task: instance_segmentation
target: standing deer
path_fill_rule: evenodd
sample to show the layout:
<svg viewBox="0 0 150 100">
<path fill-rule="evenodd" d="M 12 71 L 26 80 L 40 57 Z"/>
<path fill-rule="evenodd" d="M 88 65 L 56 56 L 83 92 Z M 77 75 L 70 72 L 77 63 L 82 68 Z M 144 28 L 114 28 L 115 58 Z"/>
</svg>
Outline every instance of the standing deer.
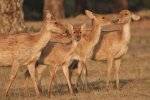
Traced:
<svg viewBox="0 0 150 100">
<path fill-rule="evenodd" d="M 51 37 L 51 33 L 63 33 L 65 30 L 65 28 L 60 24 L 53 18 L 52 18 L 50 13 L 47 12 L 46 16 L 46 20 L 45 20 L 40 32 L 36 33 L 31 33 L 13 34 L 14 35 L 6 34 L 0 34 L 0 66 L 5 66 L 12 65 L 11 73 L 10 76 L 10 80 L 6 89 L 5 96 L 7 96 L 9 90 L 13 82 L 16 77 L 18 71 L 21 66 L 27 66 L 29 71 L 31 75 L 31 78 L 33 82 L 35 87 L 36 95 L 39 96 L 39 92 L 35 79 L 35 63 L 38 58 L 39 58 L 41 51 L 46 45 L 50 39 Z"/>
<path fill-rule="evenodd" d="M 77 46 L 80 39 L 84 34 L 84 31 L 86 27 L 85 24 L 82 25 L 80 29 L 76 28 L 72 28 L 74 27 L 70 24 L 68 26 L 68 30 L 71 35 L 68 39 L 70 42 L 68 43 L 55 43 L 49 42 L 45 48 L 43 50 L 40 58 L 38 62 L 39 66 L 37 66 L 38 78 L 38 84 L 40 91 L 41 89 L 41 80 L 42 74 L 44 70 L 47 66 L 50 66 L 50 78 L 48 90 L 49 97 L 51 94 L 51 90 L 52 82 L 55 76 L 58 66 L 62 66 L 64 74 L 66 78 L 69 88 L 71 94 L 73 94 L 73 92 L 70 81 L 69 76 L 69 71 L 68 67 L 71 61 L 72 57 L 72 55 Z M 28 79 L 28 75 L 29 76 L 28 72 L 25 73 L 26 83 L 26 90 L 28 87 L 27 83 Z M 67 37 L 66 40 L 62 40 L 65 41 L 67 41 Z M 60 39 L 60 36 L 59 37 Z M 71 41 L 70 40 L 71 38 Z"/>
<path fill-rule="evenodd" d="M 107 85 L 106 83 L 107 89 L 109 86 L 109 82 L 111 77 L 111 73 L 113 62 L 113 61 L 115 62 L 116 76 L 116 86 L 118 89 L 120 88 L 119 83 L 119 69 L 122 57 L 125 55 L 128 49 L 128 43 L 129 45 L 131 35 L 130 34 L 130 25 L 131 19 L 135 20 L 136 21 L 140 19 L 140 17 L 134 14 L 127 10 L 122 10 L 124 11 L 121 11 L 118 18 L 115 22 L 122 24 L 122 30 L 120 31 L 116 31 L 106 32 L 102 33 L 101 37 L 99 39 L 98 43 L 95 47 L 93 53 L 93 55 L 91 59 L 94 60 L 99 61 L 103 60 L 107 60 L 108 69 L 107 70 Z M 81 73 L 81 70 L 79 74 L 78 72 L 78 78 Z M 82 66 L 84 69 L 86 68 Z M 78 66 L 79 68 L 79 65 Z"/>
<path fill-rule="evenodd" d="M 101 33 L 102 26 L 108 25 L 112 24 L 112 21 L 111 20 L 107 18 L 102 16 L 103 15 L 93 13 L 93 12 L 86 10 L 85 12 L 87 16 L 91 19 L 92 19 L 92 31 L 89 33 L 84 35 L 81 39 L 73 55 L 73 59 L 77 60 L 79 61 L 78 68 L 78 73 L 79 75 L 76 81 L 78 82 L 80 75 L 80 74 L 82 71 L 85 77 L 84 78 L 84 79 L 86 90 L 88 90 L 87 77 L 86 78 L 87 74 L 87 68 L 85 63 L 87 58 L 88 58 L 93 54 L 93 50 L 96 44 L 98 43 Z M 76 83 L 76 87 L 77 89 L 77 85 Z"/>
</svg>

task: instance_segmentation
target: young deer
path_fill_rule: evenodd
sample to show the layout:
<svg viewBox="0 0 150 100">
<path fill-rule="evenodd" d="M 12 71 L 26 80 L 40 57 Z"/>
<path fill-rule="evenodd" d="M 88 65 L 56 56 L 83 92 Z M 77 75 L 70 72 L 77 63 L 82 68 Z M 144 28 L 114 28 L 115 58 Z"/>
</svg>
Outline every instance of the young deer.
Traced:
<svg viewBox="0 0 150 100">
<path fill-rule="evenodd" d="M 94 51 L 92 58 L 94 60 L 99 61 L 103 60 L 107 60 L 108 69 L 107 70 L 107 82 L 106 86 L 108 87 L 109 86 L 109 82 L 111 77 L 111 71 L 113 63 L 113 61 L 115 62 L 116 74 L 116 86 L 118 89 L 120 88 L 119 83 L 119 77 L 118 72 L 119 74 L 119 69 L 122 57 L 126 54 L 128 47 L 128 43 L 129 45 L 131 35 L 130 34 L 130 25 L 131 19 L 135 20 L 135 21 L 140 19 L 140 17 L 134 14 L 127 10 L 122 10 L 124 11 L 121 11 L 118 18 L 115 22 L 123 24 L 122 25 L 122 30 L 120 31 L 116 31 L 106 32 L 102 33 L 102 34 L 99 40 L 97 45 L 95 46 Z"/>
<path fill-rule="evenodd" d="M 5 66 L 12 65 L 10 80 L 5 93 L 5 96 L 7 96 L 9 90 L 16 76 L 20 66 L 27 66 L 29 71 L 31 75 L 31 77 L 35 87 L 35 89 L 37 96 L 39 96 L 39 92 L 35 79 L 35 63 L 34 63 L 38 58 L 40 55 L 41 51 L 46 45 L 50 39 L 51 37 L 51 33 L 63 33 L 65 30 L 65 28 L 55 20 L 56 19 L 51 18 L 51 14 L 47 12 L 45 21 L 42 28 L 41 28 L 40 32 L 36 33 L 30 33 L 12 34 L 14 35 L 6 34 L 0 34 L 0 66 Z"/>
<path fill-rule="evenodd" d="M 91 19 L 92 19 L 92 29 L 91 33 L 87 34 L 84 35 L 81 39 L 73 55 L 73 59 L 78 60 L 79 60 L 78 71 L 79 76 L 78 77 L 76 81 L 77 84 L 78 81 L 81 73 L 82 71 L 85 77 L 84 76 L 84 80 L 86 88 L 86 90 L 88 90 L 87 81 L 87 68 L 85 63 L 87 58 L 88 58 L 93 54 L 93 50 L 96 44 L 97 44 L 101 34 L 101 30 L 102 26 L 108 25 L 113 23 L 112 22 L 112 21 L 107 18 L 102 16 L 103 15 L 93 13 L 90 11 L 86 10 L 85 12 L 87 16 Z M 77 85 L 76 83 L 76 87 L 77 89 Z M 71 65 L 70 67 L 72 67 Z"/>
<path fill-rule="evenodd" d="M 71 35 L 71 41 L 68 43 L 63 44 L 61 43 L 53 43 L 49 42 L 45 48 L 43 50 L 40 58 L 38 62 L 39 66 L 37 67 L 38 77 L 38 85 L 41 91 L 41 77 L 44 70 L 47 66 L 50 66 L 50 79 L 48 91 L 49 97 L 51 94 L 51 88 L 52 82 L 55 76 L 58 66 L 62 66 L 65 77 L 66 77 L 69 88 L 71 94 L 73 94 L 73 92 L 69 78 L 69 72 L 68 67 L 70 63 L 72 56 L 73 53 L 78 44 L 79 41 L 82 35 L 84 35 L 85 25 L 84 23 L 83 26 L 82 24 L 81 29 L 79 29 L 73 28 L 73 26 L 69 24 L 68 26 L 68 30 Z M 26 81 L 26 90 L 27 88 L 27 78 L 29 75 L 27 71 L 25 75 Z M 68 39 L 70 40 L 69 37 Z"/>
<path fill-rule="evenodd" d="M 69 33 L 68 35 L 67 29 L 66 32 L 62 34 L 51 34 L 51 37 L 50 42 L 59 43 L 64 43 L 62 44 L 67 43 L 68 43 L 72 41 L 72 37 Z"/>
</svg>

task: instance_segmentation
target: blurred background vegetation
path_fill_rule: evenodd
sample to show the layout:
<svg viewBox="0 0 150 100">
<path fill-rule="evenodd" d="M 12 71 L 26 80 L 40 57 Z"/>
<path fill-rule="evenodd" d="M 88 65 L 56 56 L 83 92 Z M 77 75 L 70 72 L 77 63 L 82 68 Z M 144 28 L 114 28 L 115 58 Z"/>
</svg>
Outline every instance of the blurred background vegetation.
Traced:
<svg viewBox="0 0 150 100">
<path fill-rule="evenodd" d="M 27 27 L 25 24 L 25 21 L 31 21 L 42 20 L 44 15 L 44 11 L 47 10 L 49 10 L 54 17 L 57 18 L 65 18 L 72 17 L 76 16 L 80 14 L 84 14 L 84 11 L 87 9 L 97 13 L 106 14 L 113 13 L 117 13 L 124 9 L 128 9 L 132 11 L 141 11 L 137 13 L 143 13 L 143 12 L 149 16 L 147 17 L 148 19 L 150 15 L 150 0 L 0 0 L 0 28 L 0 33 L 9 33 L 13 34 L 17 32 L 23 32 L 29 29 Z"/>
<path fill-rule="evenodd" d="M 41 20 L 42 18 L 44 9 L 50 9 L 54 14 L 54 16 L 59 17 L 57 18 L 71 17 L 76 16 L 76 15 L 84 13 L 84 10 L 87 9 L 91 10 L 98 13 L 116 13 L 123 9 L 128 9 L 132 11 L 137 11 L 141 10 L 150 9 L 150 0 L 24 0 L 23 4 L 23 8 L 25 20 Z M 59 12 L 60 13 L 62 14 L 60 16 Z M 57 7 L 59 7 L 59 9 L 58 8 L 54 8 Z M 59 11 L 60 8 L 61 11 Z M 54 13 L 59 13 L 57 14 Z M 54 7 L 52 7 L 53 5 Z"/>
</svg>

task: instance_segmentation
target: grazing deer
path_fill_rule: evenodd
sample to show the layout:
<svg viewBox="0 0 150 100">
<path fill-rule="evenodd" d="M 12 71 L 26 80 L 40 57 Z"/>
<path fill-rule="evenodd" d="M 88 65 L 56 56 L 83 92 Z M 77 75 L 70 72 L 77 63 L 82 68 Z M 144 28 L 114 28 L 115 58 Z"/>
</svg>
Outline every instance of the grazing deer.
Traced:
<svg viewBox="0 0 150 100">
<path fill-rule="evenodd" d="M 135 21 L 140 19 L 140 17 L 134 14 L 127 10 L 122 10 L 124 11 L 121 11 L 118 18 L 115 22 L 122 24 L 122 30 L 120 31 L 116 31 L 106 32 L 102 33 L 97 45 L 95 47 L 93 53 L 93 55 L 91 59 L 94 60 L 99 61 L 103 60 L 107 60 L 108 69 L 107 70 L 107 83 L 106 85 L 108 89 L 109 85 L 109 82 L 111 77 L 111 73 L 113 62 L 113 61 L 115 62 L 116 76 L 116 86 L 118 89 L 120 88 L 119 83 L 119 69 L 122 57 L 125 55 L 128 49 L 128 43 L 129 45 L 131 35 L 130 34 L 130 25 L 131 19 L 135 20 Z M 79 75 L 81 74 L 80 72 Z"/>
<path fill-rule="evenodd" d="M 91 19 L 92 19 L 92 29 L 91 33 L 87 34 L 84 35 L 81 39 L 73 55 L 73 59 L 79 60 L 78 69 L 78 73 L 79 75 L 76 81 L 77 83 L 78 81 L 81 73 L 82 71 L 85 77 L 84 76 L 84 80 L 86 88 L 86 90 L 88 90 L 87 77 L 86 78 L 87 74 L 87 73 L 86 69 L 87 71 L 86 67 L 87 68 L 85 63 L 87 58 L 88 58 L 93 54 L 93 50 L 95 46 L 98 42 L 101 34 L 101 30 L 102 26 L 108 25 L 112 24 L 112 21 L 111 20 L 107 18 L 102 16 L 103 15 L 93 13 L 93 12 L 86 10 L 85 12 L 87 16 Z M 77 89 L 77 85 L 76 83 L 76 87 Z"/>
<path fill-rule="evenodd" d="M 73 92 L 70 81 L 69 76 L 69 71 L 68 67 L 72 58 L 72 55 L 77 46 L 80 39 L 83 34 L 84 36 L 84 31 L 86 27 L 85 24 L 82 25 L 80 29 L 76 28 L 73 28 L 73 26 L 69 24 L 68 26 L 68 30 L 71 35 L 71 37 L 70 36 L 69 38 L 68 36 L 69 43 L 55 43 L 49 42 L 45 48 L 43 50 L 40 58 L 39 59 L 38 64 L 40 65 L 37 67 L 38 77 L 38 85 L 41 91 L 41 77 L 44 70 L 47 66 L 50 66 L 50 80 L 48 90 L 49 97 L 51 94 L 51 88 L 52 82 L 55 76 L 58 66 L 62 66 L 65 77 L 66 77 L 69 88 L 71 94 L 73 94 Z M 27 81 L 27 77 L 29 76 L 28 72 L 25 73 L 26 83 L 26 89 L 28 88 Z M 70 42 L 70 38 L 71 38 L 71 40 Z"/>
<path fill-rule="evenodd" d="M 20 66 L 27 66 L 29 71 L 31 75 L 31 78 L 33 82 L 35 87 L 36 95 L 39 96 L 39 92 L 35 79 L 35 63 L 38 58 L 40 55 L 41 51 L 46 45 L 50 39 L 51 37 L 51 33 L 63 33 L 65 30 L 65 28 L 60 24 L 53 18 L 52 18 L 50 13 L 47 12 L 46 16 L 46 20 L 45 20 L 40 32 L 36 33 L 31 33 L 13 34 L 14 35 L 6 34 L 0 34 L 0 66 L 5 66 L 12 65 L 11 73 L 10 76 L 10 80 L 6 89 L 5 96 L 7 96 L 9 90 L 16 76 Z"/>
</svg>

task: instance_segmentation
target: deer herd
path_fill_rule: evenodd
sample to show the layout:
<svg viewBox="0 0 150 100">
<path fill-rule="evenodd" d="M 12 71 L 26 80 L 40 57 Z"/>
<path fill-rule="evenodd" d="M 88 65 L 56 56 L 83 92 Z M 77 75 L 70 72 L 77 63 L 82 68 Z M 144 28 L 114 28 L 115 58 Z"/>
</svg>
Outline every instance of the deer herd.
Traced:
<svg viewBox="0 0 150 100">
<path fill-rule="evenodd" d="M 80 26 L 82 27 L 77 28 L 68 23 L 67 29 L 59 22 L 47 11 L 46 11 L 45 15 L 45 19 L 41 28 L 39 32 L 35 33 L 30 33 L 12 34 L 14 35 L 6 34 L 0 34 L 0 66 L 12 66 L 11 70 L 10 79 L 6 89 L 5 96 L 7 96 L 10 88 L 12 84 L 16 77 L 18 71 L 20 67 L 27 67 L 27 71 L 25 73 L 25 90 L 26 96 L 28 93 L 28 80 L 30 76 L 33 83 L 37 96 L 40 96 L 41 91 L 42 93 L 41 79 L 45 69 L 50 66 L 49 73 L 50 71 L 50 79 L 48 89 L 48 95 L 51 96 L 51 91 L 52 83 L 55 77 L 58 67 L 62 67 L 68 86 L 70 93 L 74 95 L 74 91 L 71 81 L 72 71 L 76 69 L 78 75 L 77 76 L 75 82 L 75 89 L 79 88 L 78 87 L 78 82 L 82 74 L 82 80 L 85 86 L 85 90 L 89 91 L 87 77 L 88 76 L 87 71 L 87 67 L 86 63 L 87 59 L 98 61 L 107 60 L 107 79 L 106 86 L 108 89 L 111 78 L 111 73 L 113 62 L 114 60 L 116 72 L 116 86 L 118 90 L 120 88 L 119 81 L 119 70 L 122 57 L 126 54 L 128 49 L 128 45 L 130 41 L 130 25 L 131 19 L 135 20 L 135 21 L 140 19 L 140 17 L 127 10 L 121 11 L 118 16 L 116 20 L 111 20 L 99 14 L 96 14 L 86 9 L 85 13 L 88 18 L 92 19 L 92 31 L 87 31 L 86 23 Z M 121 24 L 122 28 L 121 30 L 108 31 L 106 32 L 102 31 L 102 26 L 109 25 L 113 25 L 115 24 Z M 89 69 L 90 71 L 90 66 Z"/>
</svg>

